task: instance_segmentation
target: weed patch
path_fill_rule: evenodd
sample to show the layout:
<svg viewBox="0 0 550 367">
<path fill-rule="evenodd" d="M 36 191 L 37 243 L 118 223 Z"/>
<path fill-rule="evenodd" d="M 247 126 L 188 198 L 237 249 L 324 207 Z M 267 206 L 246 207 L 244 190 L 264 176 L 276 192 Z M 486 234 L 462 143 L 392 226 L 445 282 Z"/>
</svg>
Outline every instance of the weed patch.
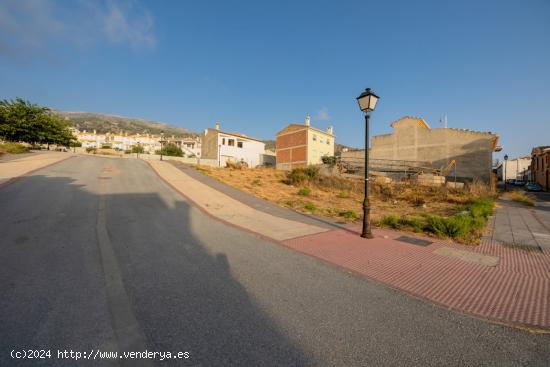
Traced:
<svg viewBox="0 0 550 367">
<path fill-rule="evenodd" d="M 311 189 L 307 187 L 301 187 L 297 193 L 297 194 L 301 196 L 309 196 L 311 193 Z"/>
<path fill-rule="evenodd" d="M 11 142 L 5 142 L 7 143 L 0 144 L 0 153 L 19 154 L 25 153 L 29 152 L 29 148 L 19 143 Z"/>
<path fill-rule="evenodd" d="M 353 211 L 351 210 L 347 210 L 345 211 L 340 211 L 338 212 L 338 216 L 343 217 L 349 219 L 353 219 L 357 218 L 357 214 Z"/>
<path fill-rule="evenodd" d="M 507 197 L 511 199 L 513 201 L 528 206 L 534 206 L 534 202 L 533 198 L 526 194 L 522 192 L 515 191 L 508 194 Z"/>
<path fill-rule="evenodd" d="M 350 197 L 349 193 L 345 192 L 341 192 L 336 195 L 337 198 L 342 199 L 350 198 Z"/>
</svg>

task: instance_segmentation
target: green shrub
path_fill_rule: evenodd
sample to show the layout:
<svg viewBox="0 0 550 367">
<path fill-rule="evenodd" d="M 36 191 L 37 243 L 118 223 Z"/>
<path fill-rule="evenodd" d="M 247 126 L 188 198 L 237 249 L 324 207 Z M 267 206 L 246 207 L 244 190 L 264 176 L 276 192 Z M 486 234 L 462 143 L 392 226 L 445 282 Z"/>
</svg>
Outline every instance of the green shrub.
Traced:
<svg viewBox="0 0 550 367">
<path fill-rule="evenodd" d="M 287 175 L 287 183 L 292 184 L 298 184 L 302 183 L 306 181 L 315 181 L 319 176 L 319 168 L 311 166 L 312 167 L 300 168 L 296 168 L 291 170 Z"/>
<path fill-rule="evenodd" d="M 316 208 L 315 204 L 311 202 L 307 202 L 304 206 L 305 209 L 311 211 L 317 210 L 316 209 Z"/>
<path fill-rule="evenodd" d="M 350 197 L 349 193 L 345 192 L 341 192 L 337 194 L 336 197 L 339 198 L 343 199 L 348 198 Z"/>
<path fill-rule="evenodd" d="M 287 179 L 285 183 L 290 184 L 299 184 L 304 182 L 308 180 L 308 177 L 303 170 L 304 169 L 292 169 L 287 175 Z"/>
<path fill-rule="evenodd" d="M 392 214 L 388 215 L 385 215 L 382 220 L 381 222 L 385 225 L 394 228 L 398 228 L 399 224 L 399 220 L 397 216 Z"/>
<path fill-rule="evenodd" d="M 160 150 L 155 151 L 155 154 L 160 155 L 182 157 L 184 156 L 183 151 L 177 145 L 170 143 L 165 145 L 164 145 L 162 149 Z"/>
<path fill-rule="evenodd" d="M 307 187 L 304 187 L 300 188 L 297 194 L 303 196 L 309 196 L 311 192 L 311 189 Z"/>
<path fill-rule="evenodd" d="M 428 215 L 427 220 L 426 230 L 433 233 L 441 236 L 445 236 L 446 232 L 446 226 L 444 220 L 444 218 L 437 216 L 429 216 Z"/>
<path fill-rule="evenodd" d="M 485 217 L 474 217 L 470 215 L 453 215 L 455 216 L 447 217 L 431 216 L 427 217 L 427 223 L 425 229 L 428 231 L 440 236 L 454 238 L 466 237 L 473 231 L 482 229 L 485 225 L 486 221 Z"/>
<path fill-rule="evenodd" d="M 415 217 L 403 217 L 398 219 L 398 225 L 402 227 L 408 227 L 415 231 L 416 232 L 421 232 L 423 231 L 425 226 L 425 222 L 423 218 Z"/>
<path fill-rule="evenodd" d="M 257 186 L 261 186 L 261 180 L 257 178 L 255 179 L 250 183 L 253 185 Z"/>
<path fill-rule="evenodd" d="M 332 166 L 336 165 L 336 162 L 337 160 L 335 156 L 331 156 L 325 155 L 321 157 L 323 164 L 326 164 L 332 167 Z"/>
<path fill-rule="evenodd" d="M 357 214 L 353 211 L 351 210 L 348 210 L 344 211 L 340 211 L 338 214 L 339 216 L 350 219 L 354 219 L 357 218 Z"/>
<path fill-rule="evenodd" d="M 470 213 L 472 217 L 477 218 L 477 217 L 486 218 L 493 214 L 494 204 L 494 200 L 490 198 L 486 198 L 482 199 L 477 199 L 471 200 L 466 203 L 466 208 Z"/>
<path fill-rule="evenodd" d="M 473 227 L 473 218 L 469 216 L 465 215 L 455 215 L 457 216 L 452 216 L 444 219 L 445 227 L 445 235 L 449 237 L 454 238 L 461 237 L 467 234 Z"/>
<path fill-rule="evenodd" d="M 101 147 L 101 149 L 111 149 L 111 145 L 107 144 L 103 144 Z"/>
<path fill-rule="evenodd" d="M 87 153 L 89 153 L 93 152 L 95 155 L 96 149 L 95 147 L 87 147 L 86 150 Z"/>
<path fill-rule="evenodd" d="M 294 202 L 296 201 L 288 200 L 290 201 L 286 201 L 286 205 L 290 207 L 294 207 L 296 203 Z"/>
</svg>

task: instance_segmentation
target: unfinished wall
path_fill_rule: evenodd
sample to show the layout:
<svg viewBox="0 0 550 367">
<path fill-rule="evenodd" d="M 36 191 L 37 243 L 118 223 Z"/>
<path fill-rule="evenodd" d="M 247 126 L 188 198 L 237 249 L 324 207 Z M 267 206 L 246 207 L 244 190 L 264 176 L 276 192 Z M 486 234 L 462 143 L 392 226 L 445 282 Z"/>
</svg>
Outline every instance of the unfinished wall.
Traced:
<svg viewBox="0 0 550 367">
<path fill-rule="evenodd" d="M 456 170 L 457 177 L 479 180 L 490 184 L 490 178 L 492 162 L 492 153 L 497 135 L 488 133 L 465 130 L 445 128 L 430 129 L 421 119 L 406 117 L 393 123 L 394 133 L 372 137 L 372 141 L 370 159 L 381 159 L 417 161 L 431 162 L 434 168 L 443 168 L 453 159 L 457 161 Z M 454 170 L 449 175 L 454 175 Z"/>
<path fill-rule="evenodd" d="M 201 158 L 219 160 L 218 153 L 218 135 L 219 131 L 215 129 L 208 128 L 202 137 L 201 154 Z"/>
</svg>

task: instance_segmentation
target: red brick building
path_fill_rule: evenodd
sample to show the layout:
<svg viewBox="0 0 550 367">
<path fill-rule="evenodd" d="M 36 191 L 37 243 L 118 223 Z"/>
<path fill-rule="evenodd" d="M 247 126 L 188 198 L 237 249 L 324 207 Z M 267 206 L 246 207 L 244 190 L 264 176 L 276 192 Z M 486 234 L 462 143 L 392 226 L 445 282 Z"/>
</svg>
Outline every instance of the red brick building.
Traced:
<svg viewBox="0 0 550 367">
<path fill-rule="evenodd" d="M 304 124 L 292 123 L 276 134 L 276 168 L 286 170 L 311 165 L 322 164 L 322 156 L 334 156 L 335 142 L 332 125 L 328 127 L 327 131 L 323 131 L 314 127 L 310 126 L 310 119 L 308 114 L 305 120 Z"/>
<path fill-rule="evenodd" d="M 545 191 L 550 190 L 550 146 L 541 146 L 533 148 L 531 155 L 531 178 L 533 182 L 536 182 L 542 186 Z"/>
</svg>

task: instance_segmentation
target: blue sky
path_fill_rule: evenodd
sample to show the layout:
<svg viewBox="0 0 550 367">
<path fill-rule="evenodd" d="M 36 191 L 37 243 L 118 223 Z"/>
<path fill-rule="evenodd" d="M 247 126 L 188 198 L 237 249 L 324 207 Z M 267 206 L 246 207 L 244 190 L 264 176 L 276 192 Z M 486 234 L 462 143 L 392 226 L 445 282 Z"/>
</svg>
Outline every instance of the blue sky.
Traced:
<svg viewBox="0 0 550 367">
<path fill-rule="evenodd" d="M 373 134 L 390 133 L 390 122 L 404 115 L 422 116 L 432 127 L 440 127 L 439 120 L 446 113 L 450 127 L 498 132 L 505 152 L 512 156 L 529 154 L 532 146 L 550 145 L 550 4 L 548 0 L 443 1 L 321 1 L 110 1 L 0 0 L 0 98 L 22 97 L 59 110 L 101 112 L 156 120 L 182 126 L 198 132 L 219 120 L 225 130 L 241 132 L 257 138 L 270 139 L 288 123 L 302 121 L 308 112 L 315 126 L 323 128 L 333 123 L 338 143 L 359 147 L 363 144 L 363 120 L 354 98 L 366 87 L 372 87 L 382 98 L 371 119 Z"/>
</svg>

